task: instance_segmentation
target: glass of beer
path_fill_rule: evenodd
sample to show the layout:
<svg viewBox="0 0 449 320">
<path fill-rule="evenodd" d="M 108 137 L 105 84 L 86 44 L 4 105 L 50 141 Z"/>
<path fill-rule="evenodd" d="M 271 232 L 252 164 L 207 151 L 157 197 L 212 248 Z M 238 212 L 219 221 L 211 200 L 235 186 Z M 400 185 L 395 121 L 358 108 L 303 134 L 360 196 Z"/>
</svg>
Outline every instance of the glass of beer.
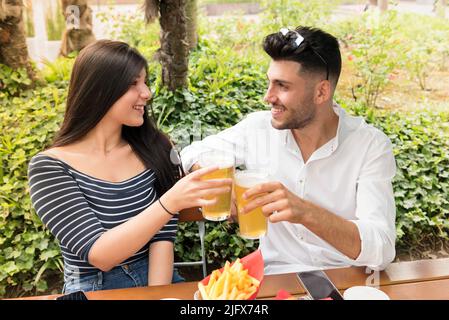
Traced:
<svg viewBox="0 0 449 320">
<path fill-rule="evenodd" d="M 216 151 L 210 151 L 201 154 L 198 163 L 201 168 L 212 166 L 219 166 L 218 170 L 212 172 L 202 176 L 202 180 L 220 179 L 229 178 L 233 179 L 235 168 L 235 158 L 233 154 Z M 209 200 L 217 198 L 217 201 L 214 205 L 202 207 L 202 212 L 205 219 L 213 221 L 222 221 L 229 218 L 231 211 L 231 205 L 232 187 L 230 191 L 223 194 L 210 196 L 204 198 Z"/>
<path fill-rule="evenodd" d="M 262 183 L 269 182 L 269 175 L 263 171 L 253 170 L 244 170 L 235 172 L 234 187 L 237 204 L 239 228 L 240 229 L 239 234 L 242 238 L 249 239 L 257 239 L 266 234 L 267 228 L 267 218 L 263 215 L 261 207 L 259 207 L 247 213 L 243 214 L 242 211 L 243 207 L 256 198 L 265 195 L 264 193 L 248 199 L 243 199 L 243 195 L 246 191 L 254 186 Z"/>
</svg>

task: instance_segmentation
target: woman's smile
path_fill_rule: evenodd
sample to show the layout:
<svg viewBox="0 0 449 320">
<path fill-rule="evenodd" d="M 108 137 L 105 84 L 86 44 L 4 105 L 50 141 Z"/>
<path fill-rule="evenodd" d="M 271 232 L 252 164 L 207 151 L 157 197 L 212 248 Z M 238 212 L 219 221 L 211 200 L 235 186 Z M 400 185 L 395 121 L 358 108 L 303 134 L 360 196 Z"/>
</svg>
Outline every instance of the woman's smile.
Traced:
<svg viewBox="0 0 449 320">
<path fill-rule="evenodd" d="M 142 105 L 135 105 L 134 104 L 133 109 L 137 111 L 142 115 L 144 114 L 144 107 L 146 106 Z"/>
</svg>

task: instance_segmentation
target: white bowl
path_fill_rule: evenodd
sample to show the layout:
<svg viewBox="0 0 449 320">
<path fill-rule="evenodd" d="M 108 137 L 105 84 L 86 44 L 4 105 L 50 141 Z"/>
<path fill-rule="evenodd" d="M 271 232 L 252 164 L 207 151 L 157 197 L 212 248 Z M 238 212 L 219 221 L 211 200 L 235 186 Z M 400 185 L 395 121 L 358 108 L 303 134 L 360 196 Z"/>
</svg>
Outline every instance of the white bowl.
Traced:
<svg viewBox="0 0 449 320">
<path fill-rule="evenodd" d="M 343 297 L 346 300 L 390 300 L 390 299 L 386 293 L 373 287 L 365 286 L 355 286 L 349 288 L 344 292 Z"/>
</svg>

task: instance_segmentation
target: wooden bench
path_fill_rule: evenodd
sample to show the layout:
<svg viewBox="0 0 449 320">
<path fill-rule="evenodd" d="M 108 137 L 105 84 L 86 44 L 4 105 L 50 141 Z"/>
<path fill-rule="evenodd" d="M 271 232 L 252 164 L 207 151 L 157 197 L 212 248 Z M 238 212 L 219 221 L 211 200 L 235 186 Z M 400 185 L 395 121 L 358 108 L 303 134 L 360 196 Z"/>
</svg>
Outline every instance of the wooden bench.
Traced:
<svg viewBox="0 0 449 320">
<path fill-rule="evenodd" d="M 386 286 L 398 284 L 416 283 L 429 281 L 449 279 L 449 258 L 445 259 L 423 260 L 393 263 L 383 271 L 375 273 L 371 270 L 364 267 L 356 267 L 332 269 L 325 270 L 325 272 L 338 289 L 342 291 L 350 287 L 367 285 L 372 286 Z M 258 298 L 267 298 L 273 295 L 273 288 L 281 288 L 294 295 L 300 295 L 305 293 L 298 280 L 295 273 L 289 273 L 270 276 L 265 278 L 264 285 L 259 293 Z"/>
<path fill-rule="evenodd" d="M 354 267 L 347 269 L 342 273 L 340 269 L 335 269 L 325 270 L 330 279 L 335 282 L 337 288 L 342 289 L 357 285 L 389 285 L 402 283 L 437 280 L 442 279 L 449 279 L 449 258 L 444 259 L 437 259 L 421 260 L 405 262 L 398 262 L 390 264 L 384 271 L 379 272 L 375 272 L 369 269 L 361 267 Z"/>
</svg>

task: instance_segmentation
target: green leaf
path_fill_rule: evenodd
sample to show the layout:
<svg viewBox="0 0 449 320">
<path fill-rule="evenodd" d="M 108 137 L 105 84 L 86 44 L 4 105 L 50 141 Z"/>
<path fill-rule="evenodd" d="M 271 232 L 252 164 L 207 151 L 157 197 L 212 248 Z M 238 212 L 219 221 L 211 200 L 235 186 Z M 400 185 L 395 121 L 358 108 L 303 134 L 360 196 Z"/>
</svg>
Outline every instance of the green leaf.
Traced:
<svg viewBox="0 0 449 320">
<path fill-rule="evenodd" d="M 0 266 L 0 271 L 4 272 L 10 275 L 14 275 L 14 274 L 19 272 L 20 270 L 17 266 L 13 261 L 10 261 Z"/>
<path fill-rule="evenodd" d="M 46 261 L 51 258 L 58 256 L 61 253 L 57 250 L 49 250 L 42 252 L 40 256 L 39 257 L 41 260 Z"/>
</svg>

